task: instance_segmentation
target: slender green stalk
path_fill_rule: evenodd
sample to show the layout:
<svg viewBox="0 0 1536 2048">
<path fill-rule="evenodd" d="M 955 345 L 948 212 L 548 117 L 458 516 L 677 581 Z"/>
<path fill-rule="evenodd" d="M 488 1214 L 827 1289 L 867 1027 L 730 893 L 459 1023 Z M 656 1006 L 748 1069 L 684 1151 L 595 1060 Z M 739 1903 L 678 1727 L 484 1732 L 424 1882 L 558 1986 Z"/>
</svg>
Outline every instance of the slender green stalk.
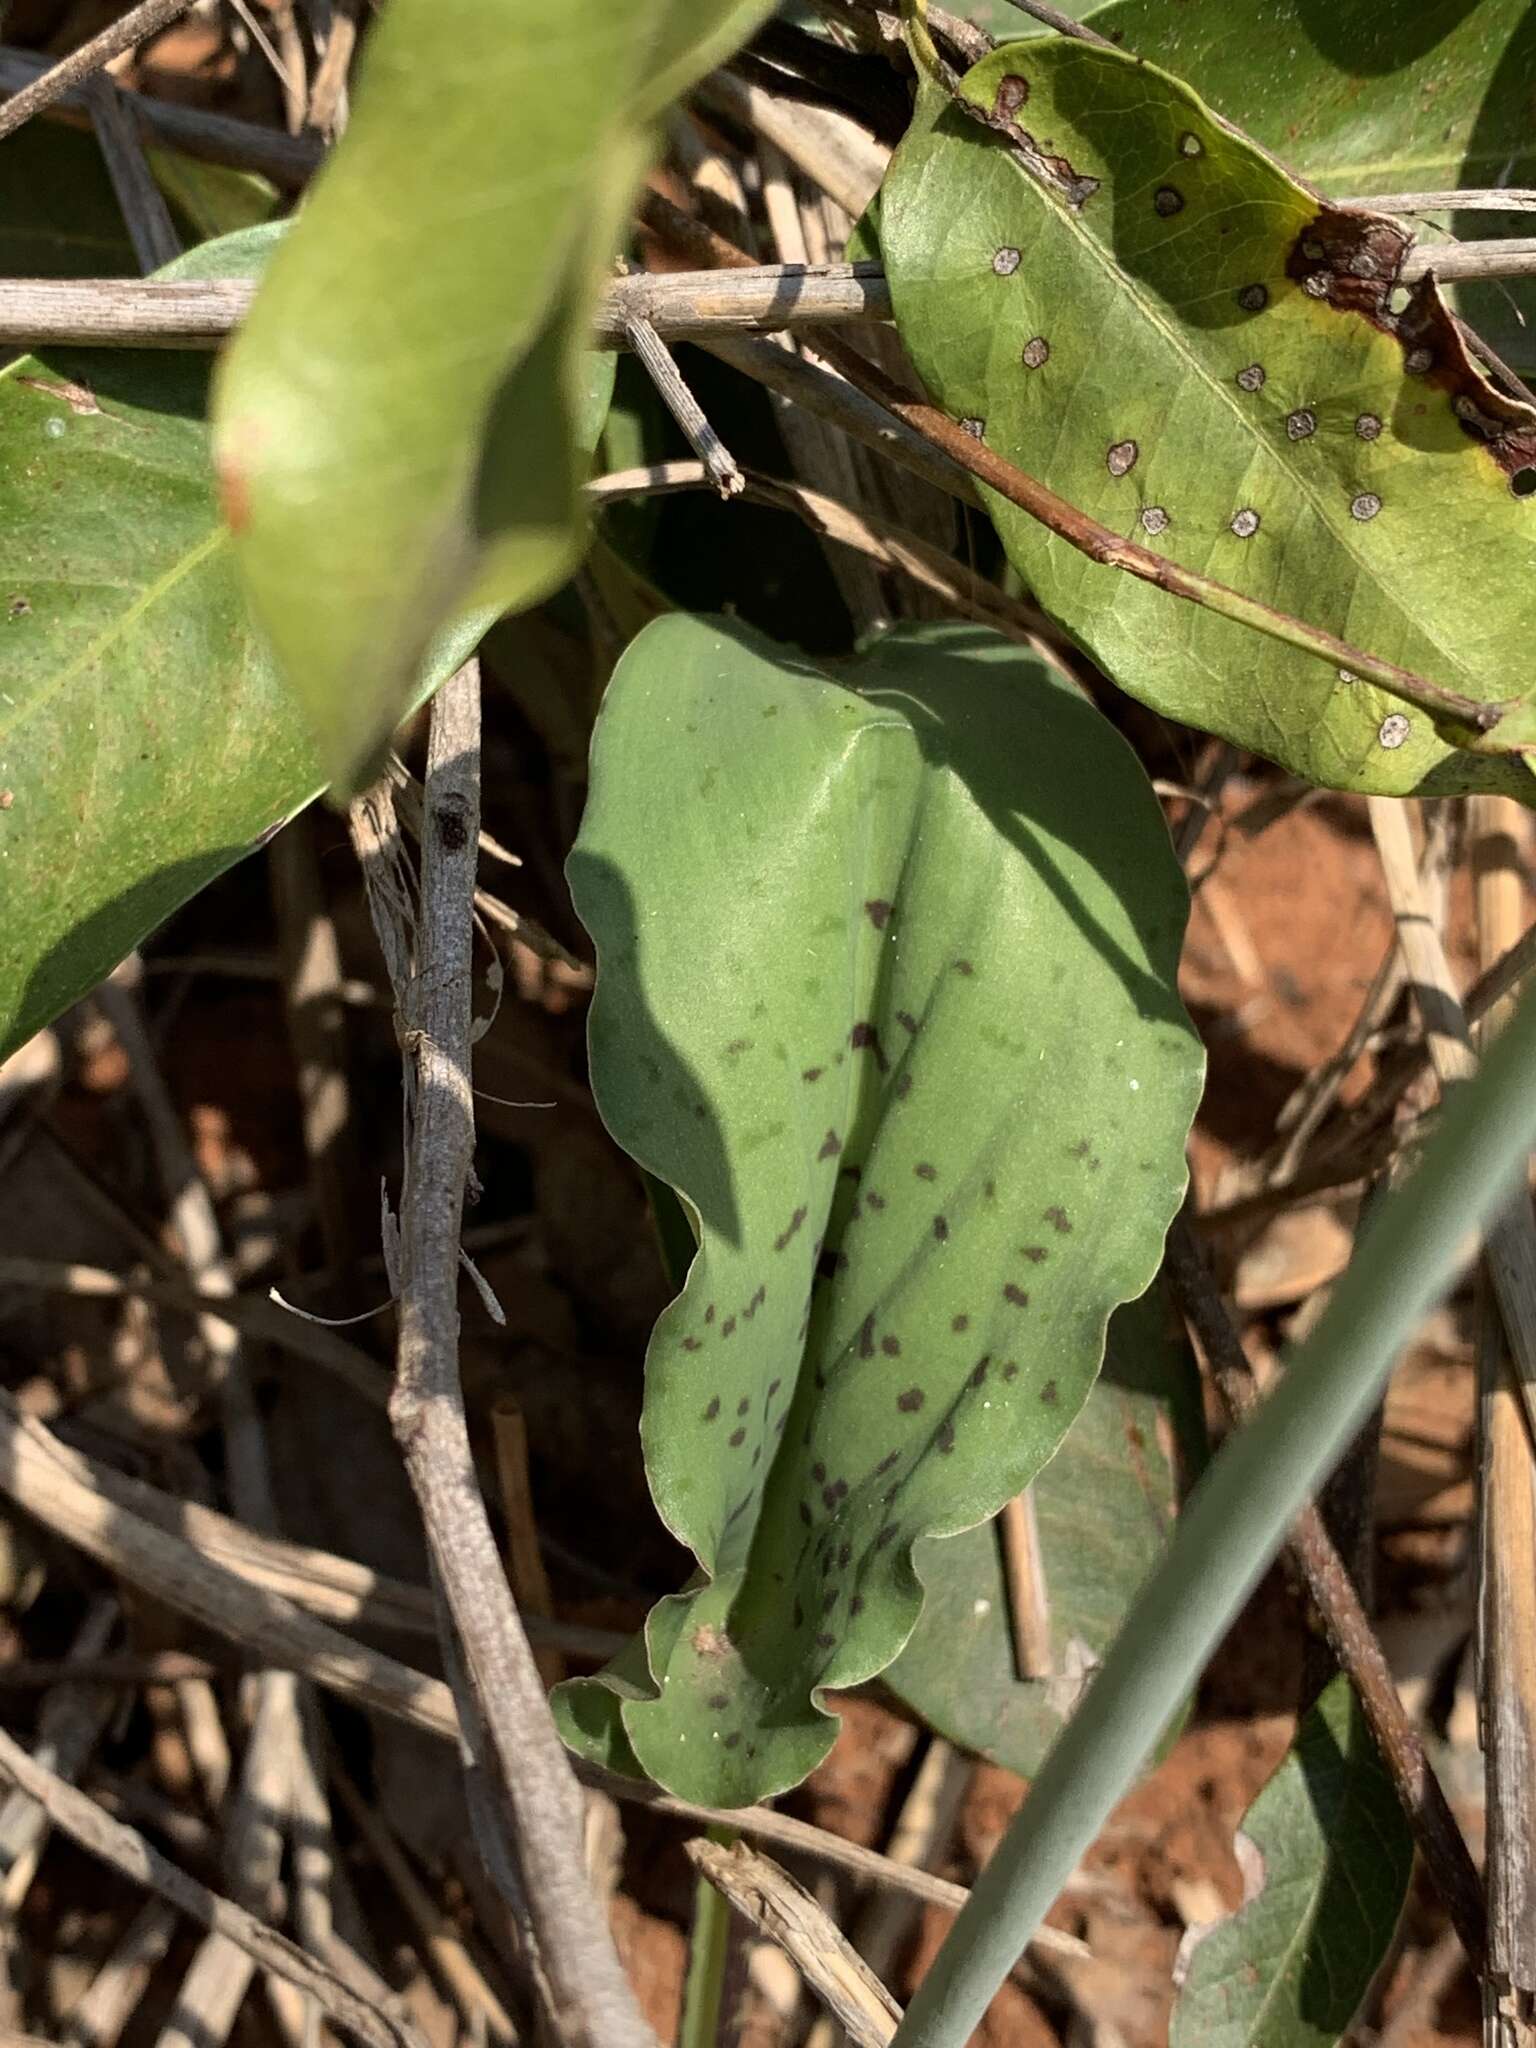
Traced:
<svg viewBox="0 0 1536 2048">
<path fill-rule="evenodd" d="M 722 2007 L 729 1956 L 731 1906 L 701 1870 L 695 1878 L 694 1906 L 677 2048 L 717 2048 L 721 2031 Z M 707 1830 L 710 1839 L 728 1847 L 738 1838 L 730 1828 L 712 1827 Z"/>
<path fill-rule="evenodd" d="M 1213 1460 L 1073 1720 L 1055 1743 L 1023 1807 L 979 1880 L 895 2035 L 892 2048 L 963 2048 L 1042 1917 L 1150 1751 L 1283 1540 L 1287 1528 L 1359 1430 L 1398 1351 L 1456 1275 L 1468 1252 L 1467 1236 L 1509 1199 L 1513 1179 L 1536 1140 L 1536 1001 L 1528 997 L 1477 1077 L 1448 1101 L 1443 1123 L 1408 1186 L 1382 1204 L 1313 1337 L 1296 1354 L 1274 1392 Z"/>
</svg>

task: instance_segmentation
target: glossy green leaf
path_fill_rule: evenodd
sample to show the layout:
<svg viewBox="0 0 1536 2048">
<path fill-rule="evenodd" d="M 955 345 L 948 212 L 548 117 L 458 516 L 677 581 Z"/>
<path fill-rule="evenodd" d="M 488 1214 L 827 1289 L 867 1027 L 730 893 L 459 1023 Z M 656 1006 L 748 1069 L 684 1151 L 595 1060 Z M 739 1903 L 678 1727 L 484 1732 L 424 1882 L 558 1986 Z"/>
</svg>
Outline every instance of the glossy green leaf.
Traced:
<svg viewBox="0 0 1536 2048">
<path fill-rule="evenodd" d="M 612 377 L 581 347 L 588 316 L 649 143 L 649 125 L 674 91 L 768 10 L 769 0 L 638 0 L 622 9 L 553 8 L 539 0 L 395 0 L 370 37 L 350 123 L 227 361 L 218 399 L 218 462 L 250 592 L 337 780 L 355 784 L 397 723 L 427 638 L 470 606 L 518 609 L 545 595 L 569 574 L 581 547 L 580 486 Z"/>
<path fill-rule="evenodd" d="M 1520 603 L 1487 601 L 1491 563 L 1506 591 L 1523 588 L 1536 563 L 1536 412 L 1495 392 L 1472 365 L 1431 284 L 1396 312 L 1393 279 L 1407 231 L 1383 218 L 1330 209 L 1220 123 L 1186 85 L 1115 51 L 1052 36 L 999 49 L 965 78 L 964 97 L 998 126 L 926 100 L 882 190 L 881 239 L 902 336 L 934 397 L 996 448 L 1105 525 L 1255 599 L 1477 700 L 1502 700 L 1530 689 Z M 1332 667 L 1088 559 L 995 495 L 990 507 L 1010 556 L 1040 600 L 1124 688 L 1164 713 L 1216 732 L 1326 786 L 1391 794 L 1497 789 L 1528 797 L 1531 771 L 1501 751 L 1536 732 L 1528 703 L 1472 754 L 1473 740 Z"/>
<path fill-rule="evenodd" d="M 609 1130 L 644 1167 L 678 1190 L 698 1217 L 702 1246 L 683 1293 L 658 1322 L 648 1354 L 643 1439 L 659 1512 L 701 1563 L 698 1583 L 652 1611 L 645 1648 L 563 1698 L 568 1739 L 698 1800 L 741 1805 L 800 1781 L 836 1732 L 822 1692 L 871 1678 L 897 1655 L 919 1617 L 912 1544 L 976 1525 L 1034 1477 L 1082 1406 L 1100 1362 L 1108 1312 L 1146 1287 L 1185 1178 L 1183 1149 L 1204 1062 L 1174 987 L 1186 892 L 1141 768 L 1106 721 L 1036 659 L 981 628 L 907 627 L 875 640 L 838 680 L 732 622 L 669 616 L 642 632 L 615 670 L 594 741 L 592 795 L 569 875 L 600 964 L 590 1028 L 593 1087 Z"/>
<path fill-rule="evenodd" d="M 323 782 L 308 729 L 251 625 L 209 475 L 205 357 L 164 351 L 60 351 L 14 362 L 0 372 L 0 963 L 0 1057 L 88 989 L 173 910 L 319 792 Z M 274 231 L 260 228 L 194 252 L 171 269 L 180 276 L 247 275 L 258 268 Z M 462 643 L 440 651 L 437 676 L 466 651 Z"/>
<path fill-rule="evenodd" d="M 1350 1685 L 1342 1675 L 1334 1679 L 1302 1721 L 1288 1757 L 1248 1810 L 1239 1844 L 1247 1897 L 1238 1912 L 1195 1936 L 1172 2015 L 1171 2048 L 1332 2048 L 1349 2027 L 1389 1946 L 1404 1902 L 1413 1860 L 1412 1836 Z"/>
<path fill-rule="evenodd" d="M 1536 13 L 1526 0 L 1328 0 L 1258 0 L 1245 8 L 1236 34 L 1230 0 L 1115 0 L 1091 13 L 1092 25 L 1126 49 L 1186 76 L 1216 108 L 1332 197 L 1536 184 L 1536 139 L 1531 93 L 1536 71 Z M 1459 311 L 1522 369 L 1536 362 L 1536 283 L 1526 279 L 1458 287 L 1451 296 Z M 1532 216 L 1465 212 L 1448 223 L 1465 239 L 1530 235 Z M 1001 0 L 997 12 L 1018 14 Z"/>
<path fill-rule="evenodd" d="M 1187 1344 L 1170 1336 L 1166 1301 L 1156 1288 L 1116 1311 L 1109 1324 L 1103 1368 L 1059 1450 L 1033 1483 L 1043 1573 L 1048 1593 L 1054 1672 L 1048 1680 L 1018 1678 L 996 1525 L 920 1544 L 913 1559 L 925 1593 L 922 1615 L 909 1643 L 883 1676 L 884 1684 L 950 1740 L 1030 1778 L 1122 1621 L 1152 1559 L 1165 1544 L 1179 1495 L 1173 1446 L 1200 1434 L 1199 1378 Z"/>
</svg>

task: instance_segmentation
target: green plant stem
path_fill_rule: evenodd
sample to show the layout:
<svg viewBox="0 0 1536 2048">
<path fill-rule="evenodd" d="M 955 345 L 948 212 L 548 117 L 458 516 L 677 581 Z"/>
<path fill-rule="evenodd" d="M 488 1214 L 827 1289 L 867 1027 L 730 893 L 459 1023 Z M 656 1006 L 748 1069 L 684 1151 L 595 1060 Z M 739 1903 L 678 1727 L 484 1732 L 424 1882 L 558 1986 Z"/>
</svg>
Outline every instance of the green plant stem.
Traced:
<svg viewBox="0 0 1536 2048">
<path fill-rule="evenodd" d="M 1468 1231 L 1485 1222 L 1511 1197 L 1511 1180 L 1536 1139 L 1536 1001 L 1527 999 L 1476 1079 L 1456 1094 L 1412 1181 L 1382 1206 L 1312 1338 L 1297 1352 L 1275 1391 L 1213 1461 L 1076 1714 L 1054 1746 L 1028 1798 L 980 1879 L 898 2029 L 893 2048 L 962 2048 L 1047 1909 L 1147 1755 L 1283 1540 L 1288 1527 L 1361 1426 L 1398 1351 L 1465 1262 Z"/>
<path fill-rule="evenodd" d="M 701 1870 L 695 1877 L 693 1917 L 677 2044 L 677 2048 L 717 2048 L 729 1955 L 732 1910 L 727 1899 Z M 709 1839 L 728 1848 L 740 1839 L 734 1830 L 713 1826 L 707 1830 Z"/>
</svg>

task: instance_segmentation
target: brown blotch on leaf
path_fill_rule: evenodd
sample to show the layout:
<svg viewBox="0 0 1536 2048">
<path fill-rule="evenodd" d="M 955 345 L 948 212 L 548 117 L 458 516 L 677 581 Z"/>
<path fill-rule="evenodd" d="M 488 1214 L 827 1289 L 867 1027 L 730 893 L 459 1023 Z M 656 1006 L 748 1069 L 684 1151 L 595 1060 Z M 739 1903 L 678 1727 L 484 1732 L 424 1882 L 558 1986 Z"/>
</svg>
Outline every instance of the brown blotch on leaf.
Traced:
<svg viewBox="0 0 1536 2048">
<path fill-rule="evenodd" d="M 1011 73 L 1006 75 L 999 81 L 994 98 L 994 114 L 1010 120 L 1028 100 L 1030 92 L 1029 82 L 1022 75 Z"/>
<path fill-rule="evenodd" d="M 1009 1282 L 1004 1285 L 1003 1292 L 1004 1298 L 1015 1306 L 1022 1308 L 1028 1306 L 1030 1298 L 1027 1292 L 1019 1287 L 1014 1283 Z"/>
<path fill-rule="evenodd" d="M 698 1351 L 701 1347 L 701 1342 L 696 1336 L 688 1335 L 681 1340 L 683 1349 L 690 1352 Z"/>
<path fill-rule="evenodd" d="M 949 1234 L 949 1227 L 945 1215 L 939 1214 L 933 1218 L 932 1229 L 935 1239 L 941 1242 L 947 1241 Z"/>
<path fill-rule="evenodd" d="M 958 959 L 953 963 L 955 971 L 964 977 L 972 977 L 975 971 L 973 963 L 968 959 Z"/>
<path fill-rule="evenodd" d="M 872 899 L 865 902 L 864 909 L 874 927 L 883 930 L 892 913 L 893 903 L 882 899 Z"/>
<path fill-rule="evenodd" d="M 839 1157 L 842 1147 L 842 1141 L 834 1130 L 829 1128 L 817 1154 L 818 1162 Z"/>
<path fill-rule="evenodd" d="M 1071 1234 L 1072 1226 L 1065 1210 L 1059 1206 L 1052 1205 L 1043 1212 L 1043 1219 L 1051 1223 L 1058 1234 Z"/>
<path fill-rule="evenodd" d="M 1048 1256 L 1046 1248 L 1036 1245 L 1027 1245 L 1020 1247 L 1020 1254 L 1024 1259 L 1033 1264 L 1038 1264 L 1044 1262 Z"/>
<path fill-rule="evenodd" d="M 1050 357 L 1050 345 L 1044 336 L 1036 335 L 1029 340 L 1023 348 L 1021 360 L 1026 368 L 1033 370 L 1043 367 Z"/>
<path fill-rule="evenodd" d="M 802 1080 L 808 1083 L 813 1083 L 821 1077 L 825 1070 L 817 1065 L 803 1070 L 802 1075 Z"/>
<path fill-rule="evenodd" d="M 914 1167 L 914 1175 L 922 1180 L 931 1182 L 937 1179 L 936 1169 L 930 1162 L 919 1162 Z"/>
<path fill-rule="evenodd" d="M 739 1400 L 736 1413 L 739 1418 L 744 1417 L 750 1412 L 751 1404 L 750 1397 L 744 1396 Z"/>
<path fill-rule="evenodd" d="M 1177 188 L 1170 186 L 1162 186 L 1155 192 L 1153 202 L 1155 212 L 1161 217 L 1170 218 L 1182 212 L 1186 203 L 1184 196 Z"/>
<path fill-rule="evenodd" d="M 873 1054 L 878 1070 L 884 1074 L 888 1064 L 880 1043 L 878 1029 L 874 1023 L 866 1020 L 855 1024 L 848 1035 L 850 1048 L 856 1050 L 868 1050 Z"/>
<path fill-rule="evenodd" d="M 881 1338 L 881 1349 L 884 1354 L 892 1357 L 899 1356 L 901 1352 L 900 1340 L 893 1334 L 887 1334 Z"/>
<path fill-rule="evenodd" d="M 899 1411 L 906 1413 L 915 1413 L 921 1410 L 925 1402 L 925 1394 L 921 1388 L 913 1387 L 906 1390 L 897 1397 L 896 1404 Z"/>
<path fill-rule="evenodd" d="M 702 1419 L 707 1422 L 711 1422 L 717 1418 L 720 1412 L 721 1404 L 719 1397 L 714 1395 L 703 1412 Z"/>
<path fill-rule="evenodd" d="M 958 1313 L 952 1319 L 951 1328 L 954 1333 L 963 1333 L 969 1326 L 969 1316 L 964 1313 Z"/>
<path fill-rule="evenodd" d="M 1040 1389 L 1039 1398 L 1042 1404 L 1049 1406 L 1055 1406 L 1059 1397 L 1058 1382 L 1053 1378 L 1046 1381 Z"/>
<path fill-rule="evenodd" d="M 781 1378 L 775 1378 L 770 1383 L 766 1392 L 765 1401 L 771 1401 L 779 1390 L 782 1383 Z"/>
<path fill-rule="evenodd" d="M 733 1449 L 738 1448 L 744 1443 L 746 1433 L 743 1428 L 738 1427 L 728 1438 L 728 1444 Z"/>
<path fill-rule="evenodd" d="M 808 1209 L 802 1206 L 796 1208 L 787 1226 L 775 1239 L 774 1248 L 776 1252 L 782 1252 L 797 1234 L 805 1221 Z M 706 1315 L 707 1322 L 713 1312 L 712 1308 Z"/>
<path fill-rule="evenodd" d="M 706 1306 L 704 1314 L 704 1321 L 706 1325 L 713 1323 L 716 1316 L 716 1305 L 712 1302 Z"/>
</svg>

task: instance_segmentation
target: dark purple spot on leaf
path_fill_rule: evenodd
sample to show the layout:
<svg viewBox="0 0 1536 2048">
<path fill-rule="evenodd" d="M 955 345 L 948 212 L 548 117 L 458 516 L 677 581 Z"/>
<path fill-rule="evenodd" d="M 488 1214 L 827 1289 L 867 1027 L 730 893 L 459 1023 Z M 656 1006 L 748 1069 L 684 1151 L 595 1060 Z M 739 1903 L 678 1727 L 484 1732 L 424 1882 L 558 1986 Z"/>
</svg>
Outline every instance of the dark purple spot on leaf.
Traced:
<svg viewBox="0 0 1536 2048">
<path fill-rule="evenodd" d="M 969 1316 L 963 1312 L 952 1317 L 951 1330 L 956 1333 L 963 1333 L 969 1326 Z"/>
<path fill-rule="evenodd" d="M 796 1207 L 788 1224 L 775 1240 L 774 1246 L 775 1252 L 782 1252 L 797 1234 L 806 1219 L 807 1211 L 805 1207 Z M 706 1315 L 706 1321 L 711 1319 L 713 1308 Z"/>
<path fill-rule="evenodd" d="M 850 1616 L 856 1616 L 863 1611 L 865 1604 L 863 1596 L 856 1594 L 850 1599 L 849 1610 Z"/>
<path fill-rule="evenodd" d="M 981 1358 L 973 1369 L 969 1377 L 969 1383 L 972 1388 L 978 1388 L 985 1382 L 990 1366 L 990 1354 Z"/>
<path fill-rule="evenodd" d="M 872 1052 L 879 1071 L 887 1071 L 887 1062 L 880 1044 L 878 1029 L 872 1021 L 862 1021 L 853 1026 L 849 1036 L 850 1047 L 855 1050 L 867 1049 Z"/>
<path fill-rule="evenodd" d="M 1030 1298 L 1027 1292 L 1019 1288 L 1013 1282 L 1007 1282 L 1003 1288 L 1004 1297 L 1012 1304 L 1020 1308 L 1028 1306 Z"/>
<path fill-rule="evenodd" d="M 866 1316 L 860 1328 L 858 1344 L 860 1358 L 867 1358 L 874 1356 L 874 1316 L 871 1314 Z"/>
<path fill-rule="evenodd" d="M 825 1070 L 821 1067 L 815 1066 L 803 1070 L 802 1079 L 808 1083 L 813 1083 L 820 1078 Z"/>
<path fill-rule="evenodd" d="M 911 1387 L 897 1397 L 896 1406 L 902 1413 L 915 1413 L 921 1410 L 925 1401 L 925 1394 L 921 1388 Z"/>
<path fill-rule="evenodd" d="M 934 1181 L 937 1177 L 936 1169 L 930 1162 L 920 1162 L 915 1165 L 914 1170 L 916 1177 L 926 1181 Z"/>
<path fill-rule="evenodd" d="M 900 1355 L 901 1347 L 899 1339 L 894 1334 L 888 1334 L 881 1338 L 881 1350 L 885 1355 L 893 1357 Z"/>
<path fill-rule="evenodd" d="M 934 1217 L 932 1226 L 933 1234 L 936 1240 L 942 1242 L 947 1240 L 949 1235 L 949 1228 L 946 1217 L 940 1214 Z"/>
<path fill-rule="evenodd" d="M 710 1401 L 703 1414 L 703 1419 L 707 1422 L 712 1421 L 718 1417 L 721 1405 L 719 1397 L 715 1395 Z"/>
<path fill-rule="evenodd" d="M 969 959 L 960 959 L 953 962 L 955 971 L 966 978 L 974 975 L 974 965 Z"/>
<path fill-rule="evenodd" d="M 739 1448 L 745 1440 L 746 1431 L 742 1428 L 738 1428 L 730 1434 L 728 1441 L 730 1448 Z"/>
<path fill-rule="evenodd" d="M 918 1021 L 910 1012 L 903 1010 L 897 1012 L 897 1020 L 908 1033 L 915 1036 L 919 1029 Z"/>
<path fill-rule="evenodd" d="M 876 1467 L 874 1473 L 876 1477 L 883 1476 L 885 1472 L 891 1469 L 899 1462 L 901 1454 L 899 1450 L 893 1450 L 882 1459 Z"/>
<path fill-rule="evenodd" d="M 897 1532 L 895 1524 L 889 1523 L 882 1527 L 876 1538 L 874 1548 L 879 1549 L 884 1548 L 895 1536 Z"/>
<path fill-rule="evenodd" d="M 835 1646 L 836 1639 L 834 1634 L 823 1632 L 816 1635 L 815 1642 L 817 1647 L 824 1650 L 830 1649 Z"/>
<path fill-rule="evenodd" d="M 892 913 L 893 907 L 891 902 L 881 899 L 867 900 L 864 906 L 866 912 L 875 928 L 883 930 Z"/>
<path fill-rule="evenodd" d="M 1046 1381 L 1041 1387 L 1039 1397 L 1042 1404 L 1050 1406 L 1056 1405 L 1059 1395 L 1057 1380 L 1053 1378 Z"/>
<path fill-rule="evenodd" d="M 1241 288 L 1236 294 L 1236 302 L 1243 311 L 1256 312 L 1263 310 L 1269 302 L 1269 291 L 1263 283 L 1255 282 Z"/>
<path fill-rule="evenodd" d="M 937 1448 L 941 1454 L 947 1455 L 953 1451 L 955 1443 L 955 1432 L 953 1422 L 947 1418 L 940 1425 L 935 1438 Z"/>
<path fill-rule="evenodd" d="M 736 1317 L 732 1316 L 725 1319 L 721 1327 L 722 1339 L 728 1338 L 734 1333 L 736 1325 Z"/>
<path fill-rule="evenodd" d="M 697 1337 L 689 1335 L 682 1338 L 682 1348 L 690 1352 L 698 1351 L 701 1347 L 701 1342 Z"/>
<path fill-rule="evenodd" d="M 722 1736 L 722 1746 L 729 1750 L 734 1750 L 740 1745 L 742 1738 L 740 1732 L 732 1731 Z"/>
<path fill-rule="evenodd" d="M 1043 1213 L 1043 1219 L 1052 1224 L 1058 1234 L 1071 1234 L 1072 1226 L 1065 1210 L 1059 1206 L 1051 1206 Z"/>
<path fill-rule="evenodd" d="M 898 1099 L 904 1099 L 910 1091 L 912 1084 L 912 1076 L 910 1070 L 904 1070 L 899 1074 L 894 1086 L 894 1093 Z"/>
<path fill-rule="evenodd" d="M 716 1712 L 725 1711 L 731 1704 L 729 1696 L 723 1693 L 717 1693 L 709 1697 L 707 1703 L 710 1709 Z"/>
<path fill-rule="evenodd" d="M 738 1402 L 737 1411 L 737 1417 L 744 1417 L 750 1412 L 751 1404 L 750 1397 L 745 1396 Z"/>
<path fill-rule="evenodd" d="M 839 1157 L 842 1142 L 834 1130 L 829 1129 L 818 1151 L 818 1160 L 823 1161 Z"/>
<path fill-rule="evenodd" d="M 1183 195 L 1178 189 L 1171 186 L 1162 186 L 1155 191 L 1153 203 L 1155 212 L 1161 217 L 1170 218 L 1182 212 L 1186 203 Z"/>
<path fill-rule="evenodd" d="M 1010 1382 L 1018 1376 L 1019 1368 L 1016 1362 L 1010 1360 L 1003 1367 L 1002 1376 L 1005 1382 Z"/>
</svg>

